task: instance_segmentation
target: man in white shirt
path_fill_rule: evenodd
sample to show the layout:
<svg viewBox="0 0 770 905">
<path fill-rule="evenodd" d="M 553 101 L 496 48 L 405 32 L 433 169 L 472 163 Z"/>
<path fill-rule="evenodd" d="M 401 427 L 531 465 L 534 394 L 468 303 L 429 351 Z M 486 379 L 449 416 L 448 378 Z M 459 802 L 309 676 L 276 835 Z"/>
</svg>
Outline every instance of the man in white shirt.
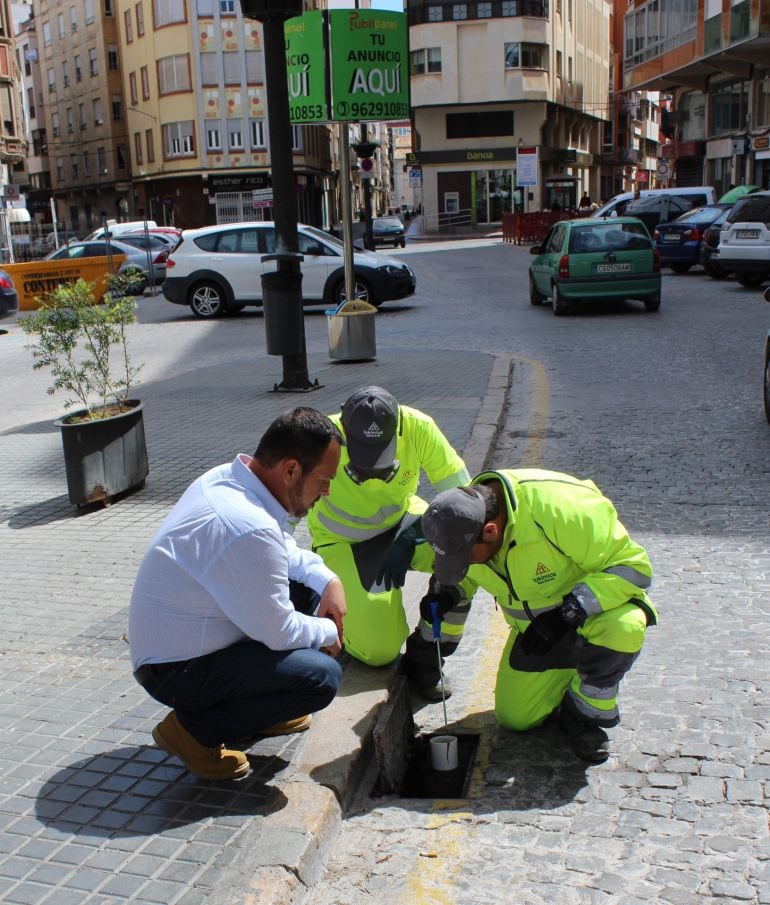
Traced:
<svg viewBox="0 0 770 905">
<path fill-rule="evenodd" d="M 152 697 L 174 709 L 152 731 L 158 746 L 182 760 L 191 772 L 205 779 L 231 779 L 249 771 L 248 757 L 238 747 L 248 747 L 257 737 L 300 731 L 308 727 L 311 713 L 326 707 L 336 695 L 342 672 L 335 658 L 341 649 L 346 606 L 342 583 L 317 554 L 299 548 L 291 535 L 292 521 L 303 517 L 320 497 L 327 494 L 338 466 L 343 438 L 327 417 L 310 408 L 298 408 L 277 418 L 264 434 L 253 457 L 240 453 L 233 462 L 207 471 L 186 490 L 155 535 L 139 569 L 129 609 L 129 637 L 134 676 Z"/>
</svg>

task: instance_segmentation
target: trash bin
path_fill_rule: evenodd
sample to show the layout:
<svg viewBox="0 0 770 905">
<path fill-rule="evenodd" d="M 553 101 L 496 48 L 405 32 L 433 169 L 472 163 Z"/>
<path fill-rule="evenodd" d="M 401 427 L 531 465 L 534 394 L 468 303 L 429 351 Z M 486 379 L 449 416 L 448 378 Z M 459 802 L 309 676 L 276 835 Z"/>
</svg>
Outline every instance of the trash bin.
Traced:
<svg viewBox="0 0 770 905">
<path fill-rule="evenodd" d="M 292 356 L 302 354 L 304 350 L 304 316 L 301 291 L 302 274 L 277 270 L 263 273 L 261 279 L 266 342 L 268 355 Z"/>
<path fill-rule="evenodd" d="M 327 318 L 329 355 L 332 360 L 355 361 L 370 360 L 376 357 L 375 323 L 376 307 L 364 301 L 355 300 L 345 301 L 335 308 L 326 310 Z"/>
</svg>

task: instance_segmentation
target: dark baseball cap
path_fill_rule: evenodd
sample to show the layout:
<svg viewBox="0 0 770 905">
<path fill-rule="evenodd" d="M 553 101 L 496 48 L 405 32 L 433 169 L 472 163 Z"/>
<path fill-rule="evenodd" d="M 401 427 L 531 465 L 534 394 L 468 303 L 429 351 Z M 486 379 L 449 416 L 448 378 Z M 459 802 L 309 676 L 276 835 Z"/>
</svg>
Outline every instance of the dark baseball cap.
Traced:
<svg viewBox="0 0 770 905">
<path fill-rule="evenodd" d="M 347 449 L 350 461 L 354 467 L 371 470 L 391 468 L 395 462 L 399 414 L 398 401 L 386 390 L 377 386 L 367 386 L 357 390 L 342 404 L 341 419 L 344 430 Z"/>
<path fill-rule="evenodd" d="M 464 578 L 470 565 L 472 547 L 478 541 L 486 519 L 486 504 L 473 487 L 465 488 L 454 488 L 437 495 L 422 517 L 422 528 L 425 536 L 435 551 L 434 574 L 440 583 L 448 585 L 456 584 Z"/>
</svg>

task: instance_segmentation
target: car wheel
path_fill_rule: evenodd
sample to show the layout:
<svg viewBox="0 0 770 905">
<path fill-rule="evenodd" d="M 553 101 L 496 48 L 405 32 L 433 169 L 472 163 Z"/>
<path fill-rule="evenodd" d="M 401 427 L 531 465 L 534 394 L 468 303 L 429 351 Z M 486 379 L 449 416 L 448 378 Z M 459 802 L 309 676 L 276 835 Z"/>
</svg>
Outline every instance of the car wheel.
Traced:
<svg viewBox="0 0 770 905">
<path fill-rule="evenodd" d="M 644 304 L 646 312 L 655 312 L 659 311 L 661 304 L 661 297 L 660 293 L 655 295 L 644 299 Z"/>
<path fill-rule="evenodd" d="M 737 274 L 737 280 L 744 288 L 757 288 L 762 285 L 766 278 L 766 274 L 763 272 L 756 271 L 752 272 L 748 272 Z"/>
<path fill-rule="evenodd" d="M 403 248 L 405 248 L 405 243 L 406 245 L 405 238 L 402 238 L 400 242 L 400 246 Z"/>
<path fill-rule="evenodd" d="M 692 264 L 677 263 L 675 264 L 671 264 L 670 267 L 673 272 L 679 274 L 683 274 L 688 272 L 691 268 Z"/>
<path fill-rule="evenodd" d="M 221 316 L 225 313 L 226 307 L 224 292 L 220 286 L 213 282 L 205 281 L 197 284 L 190 289 L 189 300 L 189 306 L 196 317 L 204 319 L 208 319 Z"/>
<path fill-rule="evenodd" d="M 770 424 L 770 350 L 768 350 L 767 359 L 765 364 L 764 377 L 764 403 L 766 418 Z"/>
<path fill-rule="evenodd" d="M 726 271 L 722 270 L 721 267 L 716 266 L 706 266 L 705 270 L 708 276 L 713 279 L 720 280 L 726 279 L 728 275 Z"/>
<path fill-rule="evenodd" d="M 359 277 L 355 277 L 354 298 L 360 300 L 375 304 L 371 287 L 366 280 Z M 344 278 L 338 281 L 333 290 L 333 303 L 338 306 L 345 297 L 345 283 Z"/>
<path fill-rule="evenodd" d="M 530 273 L 529 278 L 529 291 L 530 303 L 537 306 L 541 305 L 543 301 L 542 294 L 537 289 L 533 276 Z"/>
<path fill-rule="evenodd" d="M 560 292 L 558 286 L 555 282 L 552 287 L 552 293 L 551 297 L 553 312 L 555 316 L 562 316 L 566 314 L 568 306 Z"/>
</svg>

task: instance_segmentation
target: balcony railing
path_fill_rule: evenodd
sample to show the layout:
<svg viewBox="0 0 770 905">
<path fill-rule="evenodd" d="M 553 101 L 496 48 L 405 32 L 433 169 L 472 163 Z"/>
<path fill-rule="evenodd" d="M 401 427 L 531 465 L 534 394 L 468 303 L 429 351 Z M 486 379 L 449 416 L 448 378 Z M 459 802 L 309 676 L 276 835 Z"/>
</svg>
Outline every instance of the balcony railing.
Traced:
<svg viewBox="0 0 770 905">
<path fill-rule="evenodd" d="M 523 16 L 542 18 L 549 18 L 549 0 L 491 0 L 491 2 L 449 2 L 437 3 L 433 0 L 408 0 L 407 8 L 409 26 L 438 22 L 453 22 Z"/>
</svg>

